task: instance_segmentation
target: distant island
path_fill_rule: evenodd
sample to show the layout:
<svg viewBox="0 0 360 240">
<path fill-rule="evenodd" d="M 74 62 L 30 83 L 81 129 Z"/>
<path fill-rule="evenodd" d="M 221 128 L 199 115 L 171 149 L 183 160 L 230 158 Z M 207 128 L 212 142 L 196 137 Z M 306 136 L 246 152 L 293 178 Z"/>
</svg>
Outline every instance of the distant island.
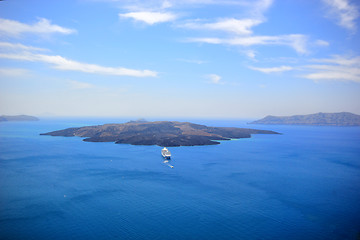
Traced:
<svg viewBox="0 0 360 240">
<path fill-rule="evenodd" d="M 256 124 L 289 125 L 306 125 L 339 126 L 360 126 L 360 116 L 352 113 L 346 112 L 341 112 L 339 113 L 320 113 L 305 115 L 286 116 L 282 117 L 274 116 L 268 116 L 262 119 L 254 121 L 249 124 Z"/>
<path fill-rule="evenodd" d="M 23 115 L 19 115 L 11 116 L 4 115 L 0 116 L 0 122 L 9 121 L 38 121 L 39 119 L 33 116 Z"/>
<path fill-rule="evenodd" d="M 72 128 L 40 134 L 41 135 L 72 137 L 73 136 L 84 137 L 83 141 L 94 142 L 114 142 L 118 144 L 147 145 L 155 145 L 168 147 L 183 146 L 190 146 L 211 145 L 220 144 L 215 140 L 226 140 L 242 138 L 250 138 L 252 134 L 278 134 L 277 132 L 262 130 L 227 127 L 209 127 L 202 125 L 187 122 L 165 121 L 150 122 L 142 121 L 131 121 L 131 122 L 120 124 L 110 124 Z"/>
</svg>

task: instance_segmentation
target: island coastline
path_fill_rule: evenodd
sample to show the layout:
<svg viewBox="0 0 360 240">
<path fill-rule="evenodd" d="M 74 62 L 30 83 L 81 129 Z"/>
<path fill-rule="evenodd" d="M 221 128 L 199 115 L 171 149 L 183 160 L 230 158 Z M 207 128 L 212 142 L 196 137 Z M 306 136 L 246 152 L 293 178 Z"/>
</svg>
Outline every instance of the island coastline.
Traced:
<svg viewBox="0 0 360 240">
<path fill-rule="evenodd" d="M 114 142 L 118 144 L 145 145 L 155 145 L 167 147 L 188 146 L 192 146 L 215 145 L 220 144 L 219 140 L 227 140 L 245 138 L 250 138 L 252 134 L 280 134 L 273 131 L 244 128 L 224 127 L 210 127 L 203 125 L 186 122 L 166 121 L 146 122 L 142 121 L 140 122 L 132 121 L 127 123 L 115 124 L 109 124 L 71 128 L 45 133 L 41 133 L 40 135 L 71 137 L 75 136 L 84 138 L 83 141 L 90 142 Z"/>
</svg>

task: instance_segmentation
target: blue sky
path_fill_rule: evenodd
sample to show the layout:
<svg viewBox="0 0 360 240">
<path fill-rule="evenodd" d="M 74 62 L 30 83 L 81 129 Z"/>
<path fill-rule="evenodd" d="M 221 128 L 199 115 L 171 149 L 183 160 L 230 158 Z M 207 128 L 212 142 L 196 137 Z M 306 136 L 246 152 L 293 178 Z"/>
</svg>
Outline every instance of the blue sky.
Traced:
<svg viewBox="0 0 360 240">
<path fill-rule="evenodd" d="M 185 0 L 181 1 L 161 0 L 138 1 L 122 0 L 80 0 L 48 1 L 6 0 L 0 2 L 0 114 L 18 114 L 68 116 L 178 117 L 229 118 L 256 118 L 268 115 L 285 115 L 349 111 L 360 115 L 360 46 L 359 32 L 360 2 L 347 0 L 223 0 Z"/>
</svg>

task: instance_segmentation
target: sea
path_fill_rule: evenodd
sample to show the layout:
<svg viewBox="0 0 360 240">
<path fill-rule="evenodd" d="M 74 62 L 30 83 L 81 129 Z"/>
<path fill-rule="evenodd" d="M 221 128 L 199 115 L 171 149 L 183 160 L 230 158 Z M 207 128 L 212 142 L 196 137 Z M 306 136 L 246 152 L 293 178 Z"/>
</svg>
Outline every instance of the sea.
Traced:
<svg viewBox="0 0 360 240">
<path fill-rule="evenodd" d="M 250 138 L 224 141 L 220 145 L 184 147 L 171 147 L 172 158 L 169 163 L 164 163 L 159 146 L 136 146 L 124 144 L 83 142 L 80 137 L 62 137 L 42 136 L 38 134 L 61 129 L 109 123 L 122 123 L 131 119 L 115 119 L 48 118 L 33 122 L 0 122 L 0 239 L 88 239 L 140 239 L 163 240 L 194 239 L 198 240 L 241 239 L 279 239 L 302 240 L 360 239 L 360 127 L 261 125 L 248 125 L 246 120 L 193 119 L 191 122 L 212 126 L 253 128 L 277 131 L 279 135 L 254 135 Z"/>
</svg>

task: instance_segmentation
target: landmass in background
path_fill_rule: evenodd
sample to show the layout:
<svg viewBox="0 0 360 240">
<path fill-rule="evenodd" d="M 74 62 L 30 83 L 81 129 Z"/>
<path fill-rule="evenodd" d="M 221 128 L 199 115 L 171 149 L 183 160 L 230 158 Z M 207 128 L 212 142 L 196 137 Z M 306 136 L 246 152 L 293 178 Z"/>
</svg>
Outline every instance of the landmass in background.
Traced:
<svg viewBox="0 0 360 240">
<path fill-rule="evenodd" d="M 284 117 L 276 116 L 266 116 L 265 118 L 255 121 L 254 121 L 249 124 L 262 124 L 285 125 L 312 125 L 335 126 L 360 126 L 360 116 L 352 113 L 346 112 L 341 112 L 339 113 L 318 113 L 306 115 L 282 116 Z"/>
<path fill-rule="evenodd" d="M 38 121 L 39 119 L 37 117 L 25 115 L 21 115 L 11 116 L 3 115 L 1 116 L 0 117 L 0 121 Z"/>
</svg>

